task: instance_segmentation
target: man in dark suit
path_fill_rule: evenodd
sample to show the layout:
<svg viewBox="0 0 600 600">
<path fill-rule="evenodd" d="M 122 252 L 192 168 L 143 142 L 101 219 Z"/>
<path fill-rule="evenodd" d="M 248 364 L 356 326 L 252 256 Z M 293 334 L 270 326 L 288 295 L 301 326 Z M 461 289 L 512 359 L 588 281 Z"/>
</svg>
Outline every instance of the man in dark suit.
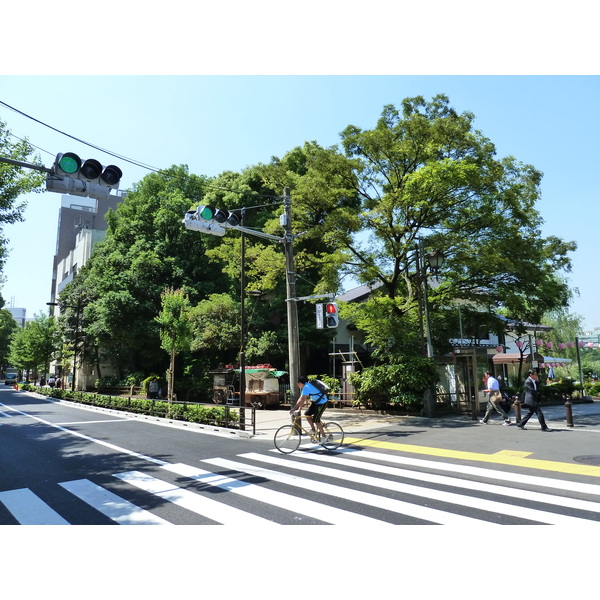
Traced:
<svg viewBox="0 0 600 600">
<path fill-rule="evenodd" d="M 538 376 L 536 370 L 529 370 L 529 377 L 525 380 L 524 403 L 528 410 L 528 414 L 517 423 L 517 425 L 520 429 L 525 429 L 525 425 L 534 413 L 536 415 L 541 427 L 542 431 L 551 431 L 546 424 L 545 419 L 540 407 L 539 400 L 540 396 L 538 388 Z"/>
</svg>

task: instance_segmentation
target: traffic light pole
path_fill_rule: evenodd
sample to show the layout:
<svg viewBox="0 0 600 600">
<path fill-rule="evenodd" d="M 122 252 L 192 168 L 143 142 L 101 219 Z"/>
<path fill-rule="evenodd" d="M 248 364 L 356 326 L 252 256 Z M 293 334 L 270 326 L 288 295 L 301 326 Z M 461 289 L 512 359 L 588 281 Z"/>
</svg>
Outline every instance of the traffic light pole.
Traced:
<svg viewBox="0 0 600 600">
<path fill-rule="evenodd" d="M 286 276 L 286 291 L 287 295 L 286 304 L 288 327 L 288 341 L 290 388 L 290 396 L 293 404 L 298 398 L 296 383 L 299 376 L 300 354 L 299 334 L 297 308 L 296 287 L 296 276 L 294 268 L 292 218 L 290 189 L 286 187 L 284 191 L 284 212 L 280 222 L 286 234 L 282 237 L 246 228 L 242 220 L 242 224 L 231 219 L 232 214 L 221 209 L 217 210 L 209 205 L 200 205 L 197 209 L 188 211 L 182 221 L 187 229 L 221 237 L 230 229 L 242 232 L 242 253 L 244 249 L 244 234 L 250 235 L 283 244 L 285 254 Z M 244 305 L 244 281 L 242 281 L 242 330 L 245 324 Z M 240 355 L 240 363 L 245 361 L 243 332 Z M 243 396 L 244 388 L 240 395 L 241 420 L 243 421 Z M 244 258 L 242 258 L 242 277 L 244 274 Z M 245 375 L 242 365 L 241 374 Z M 240 385 L 243 388 L 243 380 Z M 242 208 L 242 219 L 244 213 Z"/>
<path fill-rule="evenodd" d="M 52 172 L 52 170 L 46 167 L 42 166 L 15 160 L 4 157 L 0 157 L 0 162 L 11 164 L 15 166 L 23 167 L 44 172 L 48 174 Z"/>
<path fill-rule="evenodd" d="M 245 289 L 246 285 L 245 280 L 245 234 L 243 230 L 241 233 L 241 269 L 240 280 L 241 284 L 240 299 L 241 310 L 240 319 L 241 333 L 239 359 L 240 367 L 240 393 L 239 424 L 240 430 L 245 431 L 245 392 L 246 388 L 245 359 L 245 332 L 246 328 L 245 307 Z M 242 225 L 244 225 L 245 209 L 242 209 L 241 217 Z"/>
</svg>

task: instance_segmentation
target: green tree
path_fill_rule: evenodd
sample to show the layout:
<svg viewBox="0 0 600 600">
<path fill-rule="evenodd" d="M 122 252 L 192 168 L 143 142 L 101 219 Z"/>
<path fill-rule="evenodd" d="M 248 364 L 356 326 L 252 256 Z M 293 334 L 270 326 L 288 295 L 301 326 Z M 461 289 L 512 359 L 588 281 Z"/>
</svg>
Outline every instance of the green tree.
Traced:
<svg viewBox="0 0 600 600">
<path fill-rule="evenodd" d="M 11 224 L 23 220 L 23 212 L 27 202 L 16 200 L 24 194 L 33 191 L 37 192 L 41 191 L 40 187 L 44 180 L 44 176 L 40 172 L 12 165 L 8 163 L 0 162 L 0 285 L 5 280 L 2 275 L 8 254 L 8 240 L 4 233 L 5 224 Z M 14 160 L 36 164 L 42 164 L 38 156 L 32 157 L 33 148 L 26 138 L 13 143 L 11 133 L 4 122 L 0 121 L 0 156 Z"/>
<path fill-rule="evenodd" d="M 514 318 L 538 323 L 544 312 L 568 305 L 568 286 L 553 274 L 571 269 L 568 254 L 576 248 L 575 243 L 541 235 L 542 220 L 535 206 L 540 196 L 541 172 L 511 157 L 497 158 L 493 143 L 473 127 L 474 115 L 467 112 L 458 115 L 445 95 L 438 95 L 428 102 L 421 97 L 404 99 L 401 110 L 386 105 L 375 127 L 367 131 L 351 125 L 341 133 L 343 154 L 336 148 L 324 149 L 313 143 L 293 152 L 297 163 L 302 156 L 304 175 L 291 174 L 284 161 L 274 160 L 268 171 L 275 186 L 290 185 L 294 197 L 296 231 L 307 231 L 298 243 L 306 252 L 299 251 L 300 260 L 321 264 L 322 284 L 332 285 L 336 271 L 374 285 L 372 298 L 353 312 L 366 311 L 361 323 L 373 343 L 399 353 L 406 352 L 406 329 L 418 321 L 408 315 L 416 313 L 422 279 L 416 269 L 417 249 L 423 254 L 437 249 L 445 254 L 445 266 L 438 285 L 429 290 L 433 330 L 444 330 L 442 307 L 464 300 L 491 314 L 501 306 Z M 313 244 L 328 245 L 328 254 L 309 252 Z"/>
<path fill-rule="evenodd" d="M 184 350 L 189 350 L 192 338 L 190 316 L 190 305 L 189 300 L 183 290 L 166 289 L 161 296 L 161 313 L 154 319 L 160 326 L 161 347 L 169 354 L 170 360 L 168 383 L 168 401 L 172 403 L 173 397 L 175 365 L 175 356 Z"/>
<path fill-rule="evenodd" d="M 33 371 L 34 378 L 37 377 L 38 370 L 42 370 L 44 374 L 48 373 L 50 365 L 60 350 L 62 342 L 61 333 L 57 322 L 54 317 L 41 314 L 36 314 L 33 321 L 27 322 L 24 327 L 16 330 L 11 342 L 9 358 L 12 365 L 23 371 Z"/>
<path fill-rule="evenodd" d="M 161 350 L 159 328 L 154 318 L 161 311 L 161 297 L 165 288 L 182 289 L 194 304 L 209 294 L 222 289 L 224 280 L 205 257 L 207 237 L 185 230 L 181 220 L 192 203 L 202 196 L 206 179 L 189 174 L 186 166 L 175 167 L 148 175 L 129 192 L 117 209 L 107 215 L 108 227 L 106 238 L 95 246 L 93 256 L 61 294 L 61 302 L 75 305 L 78 298 L 82 298 L 83 306 L 82 329 L 86 334 L 87 361 L 107 361 L 117 368 L 119 379 L 130 373 L 140 372 L 149 373 L 165 371 L 168 364 Z"/>
<path fill-rule="evenodd" d="M 11 313 L 7 310 L 2 308 L 0 311 L 0 365 L 5 366 L 11 366 L 8 358 L 11 340 L 18 326 Z"/>
</svg>

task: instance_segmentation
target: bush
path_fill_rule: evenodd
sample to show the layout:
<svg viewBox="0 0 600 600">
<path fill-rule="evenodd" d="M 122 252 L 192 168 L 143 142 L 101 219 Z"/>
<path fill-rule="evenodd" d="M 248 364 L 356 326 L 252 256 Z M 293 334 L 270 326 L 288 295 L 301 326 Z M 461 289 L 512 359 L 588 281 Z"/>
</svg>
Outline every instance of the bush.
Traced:
<svg viewBox="0 0 600 600">
<path fill-rule="evenodd" d="M 192 423 L 218 425 L 227 427 L 239 422 L 239 414 L 235 411 L 230 411 L 228 407 L 222 406 L 207 406 L 183 403 L 170 403 L 166 401 L 155 400 L 81 392 L 73 392 L 69 390 L 45 387 L 39 388 L 29 384 L 21 384 L 21 389 L 38 393 L 54 398 L 67 400 L 79 403 L 152 416 L 169 418 Z"/>
<path fill-rule="evenodd" d="M 540 384 L 540 391 L 542 398 L 546 401 L 553 402 L 559 401 L 571 396 L 575 390 L 575 385 L 573 380 L 569 379 L 566 379 L 559 382 L 543 385 L 545 384 Z"/>
<path fill-rule="evenodd" d="M 380 409 L 388 404 L 395 408 L 402 408 L 408 411 L 422 411 L 424 394 L 427 389 L 433 389 L 439 377 L 435 363 L 428 358 L 416 357 L 405 357 L 401 363 L 369 367 L 358 373 L 352 373 L 349 380 L 355 389 L 355 398 L 361 405 Z"/>
</svg>

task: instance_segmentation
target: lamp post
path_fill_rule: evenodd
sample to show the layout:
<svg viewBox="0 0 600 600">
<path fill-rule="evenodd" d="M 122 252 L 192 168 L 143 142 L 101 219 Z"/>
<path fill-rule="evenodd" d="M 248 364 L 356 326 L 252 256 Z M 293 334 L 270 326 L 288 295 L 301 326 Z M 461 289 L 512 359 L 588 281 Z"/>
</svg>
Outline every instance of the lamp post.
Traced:
<svg viewBox="0 0 600 600">
<path fill-rule="evenodd" d="M 422 240 L 419 238 L 419 244 L 416 255 L 417 270 L 419 285 L 422 285 L 423 303 L 423 309 L 425 325 L 426 347 L 426 356 L 433 359 L 433 350 L 431 338 L 431 334 L 429 314 L 428 297 L 427 266 L 431 271 L 437 278 L 438 273 L 444 262 L 444 254 L 437 250 L 424 254 Z M 421 257 L 423 253 L 428 265 L 424 266 Z"/>
<path fill-rule="evenodd" d="M 423 240 L 419 239 L 416 255 L 416 263 L 417 275 L 419 283 L 419 298 L 423 294 L 423 309 L 419 305 L 420 323 L 424 313 L 426 345 L 426 356 L 432 359 L 434 355 L 431 337 L 431 333 L 429 313 L 428 298 L 427 267 L 437 276 L 444 260 L 444 254 L 437 250 L 424 254 L 423 249 Z M 425 413 L 427 417 L 433 417 L 435 412 L 435 398 L 430 388 L 425 391 L 424 400 Z M 423 266 L 422 259 L 423 254 L 427 262 L 427 266 Z"/>
</svg>

